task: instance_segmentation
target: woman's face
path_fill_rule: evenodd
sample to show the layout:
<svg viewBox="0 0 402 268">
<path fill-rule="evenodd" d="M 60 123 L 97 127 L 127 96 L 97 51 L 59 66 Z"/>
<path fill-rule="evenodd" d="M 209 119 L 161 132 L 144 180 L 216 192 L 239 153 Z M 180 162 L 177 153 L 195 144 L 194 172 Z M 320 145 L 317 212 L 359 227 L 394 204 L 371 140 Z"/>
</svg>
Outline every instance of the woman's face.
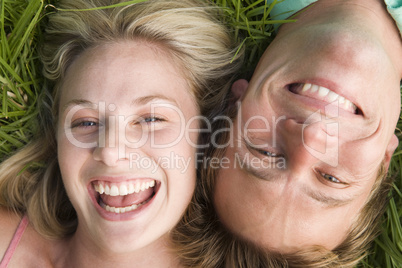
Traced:
<svg viewBox="0 0 402 268">
<path fill-rule="evenodd" d="M 118 43 L 104 45 L 87 50 L 77 58 L 69 68 L 61 86 L 61 93 L 57 131 L 58 158 L 63 181 L 68 195 L 78 215 L 78 228 L 76 233 L 99 247 L 117 252 L 122 251 L 128 252 L 152 244 L 171 230 L 181 217 L 191 198 L 195 185 L 195 163 L 194 158 L 198 124 L 197 120 L 189 120 L 198 115 L 198 109 L 192 94 L 192 90 L 184 77 L 183 72 L 165 50 L 146 42 L 123 41 Z"/>
</svg>

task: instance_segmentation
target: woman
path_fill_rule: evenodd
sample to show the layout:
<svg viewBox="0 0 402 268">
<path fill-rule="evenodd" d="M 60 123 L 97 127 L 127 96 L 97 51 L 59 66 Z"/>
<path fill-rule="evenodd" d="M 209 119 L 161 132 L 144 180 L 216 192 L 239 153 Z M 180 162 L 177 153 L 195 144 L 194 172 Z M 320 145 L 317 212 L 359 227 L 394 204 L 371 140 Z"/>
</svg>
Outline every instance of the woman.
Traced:
<svg viewBox="0 0 402 268">
<path fill-rule="evenodd" d="M 44 72 L 53 96 L 41 105 L 41 127 L 36 139 L 0 165 L 1 240 L 0 251 L 3 258 L 0 267 L 132 267 L 179 267 L 178 258 L 169 249 L 169 232 L 179 220 L 191 198 L 195 183 L 195 157 L 198 132 L 204 125 L 201 115 L 208 116 L 208 111 L 221 102 L 232 78 L 241 64 L 240 59 L 231 63 L 237 49 L 227 30 L 217 19 L 217 10 L 200 1 L 149 1 L 117 8 L 96 9 L 119 1 L 83 1 L 61 1 L 57 12 L 50 17 L 42 57 Z"/>
</svg>

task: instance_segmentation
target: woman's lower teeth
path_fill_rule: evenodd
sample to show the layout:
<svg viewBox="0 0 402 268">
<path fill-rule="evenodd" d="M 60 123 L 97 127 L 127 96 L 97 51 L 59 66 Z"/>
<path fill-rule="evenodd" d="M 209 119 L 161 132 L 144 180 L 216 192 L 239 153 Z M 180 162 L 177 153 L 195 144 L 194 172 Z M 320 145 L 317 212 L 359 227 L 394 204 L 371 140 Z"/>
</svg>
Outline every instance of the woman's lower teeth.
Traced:
<svg viewBox="0 0 402 268">
<path fill-rule="evenodd" d="M 147 203 L 150 200 L 147 200 L 139 204 L 134 204 L 130 206 L 124 207 L 112 207 L 107 205 L 102 202 L 100 202 L 101 207 L 105 209 L 105 210 L 109 212 L 120 213 L 124 213 L 129 212 L 135 210 L 141 206 Z"/>
</svg>

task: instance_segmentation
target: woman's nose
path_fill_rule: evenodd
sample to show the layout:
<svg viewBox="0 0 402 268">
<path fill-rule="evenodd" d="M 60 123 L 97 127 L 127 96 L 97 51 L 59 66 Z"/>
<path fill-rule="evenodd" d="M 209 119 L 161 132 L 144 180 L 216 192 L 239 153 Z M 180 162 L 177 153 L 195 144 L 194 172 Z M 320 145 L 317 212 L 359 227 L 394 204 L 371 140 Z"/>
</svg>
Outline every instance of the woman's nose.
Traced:
<svg viewBox="0 0 402 268">
<path fill-rule="evenodd" d="M 121 142 L 117 134 L 115 129 L 108 128 L 104 132 L 99 134 L 99 141 L 93 152 L 93 158 L 97 161 L 103 162 L 106 166 L 116 166 L 119 160 L 127 160 L 125 144 Z"/>
<path fill-rule="evenodd" d="M 128 120 L 115 120 L 115 123 L 108 122 L 107 126 L 99 133 L 99 138 L 98 145 L 93 152 L 93 156 L 96 161 L 100 161 L 109 166 L 116 166 L 120 160 L 127 160 L 130 158 L 130 154 L 139 150 L 148 143 L 149 137 L 148 133 L 141 128 L 131 126 L 131 121 L 127 119 Z"/>
</svg>

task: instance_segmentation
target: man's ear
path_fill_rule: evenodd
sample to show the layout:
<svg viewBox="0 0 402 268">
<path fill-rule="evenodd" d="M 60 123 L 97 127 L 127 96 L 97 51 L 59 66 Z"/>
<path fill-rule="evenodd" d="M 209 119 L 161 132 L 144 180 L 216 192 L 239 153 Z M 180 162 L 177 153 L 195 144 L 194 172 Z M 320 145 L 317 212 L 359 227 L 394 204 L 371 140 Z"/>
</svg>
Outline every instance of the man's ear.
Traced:
<svg viewBox="0 0 402 268">
<path fill-rule="evenodd" d="M 396 135 L 394 134 L 393 134 L 389 143 L 386 149 L 385 155 L 384 162 L 386 169 L 387 170 L 388 170 L 391 159 L 394 152 L 397 147 L 398 147 L 399 141 Z"/>
<path fill-rule="evenodd" d="M 238 80 L 237 80 L 232 84 L 231 91 L 234 97 L 235 101 L 235 102 L 241 99 L 248 87 L 248 81 L 244 79 L 240 79 Z"/>
</svg>

